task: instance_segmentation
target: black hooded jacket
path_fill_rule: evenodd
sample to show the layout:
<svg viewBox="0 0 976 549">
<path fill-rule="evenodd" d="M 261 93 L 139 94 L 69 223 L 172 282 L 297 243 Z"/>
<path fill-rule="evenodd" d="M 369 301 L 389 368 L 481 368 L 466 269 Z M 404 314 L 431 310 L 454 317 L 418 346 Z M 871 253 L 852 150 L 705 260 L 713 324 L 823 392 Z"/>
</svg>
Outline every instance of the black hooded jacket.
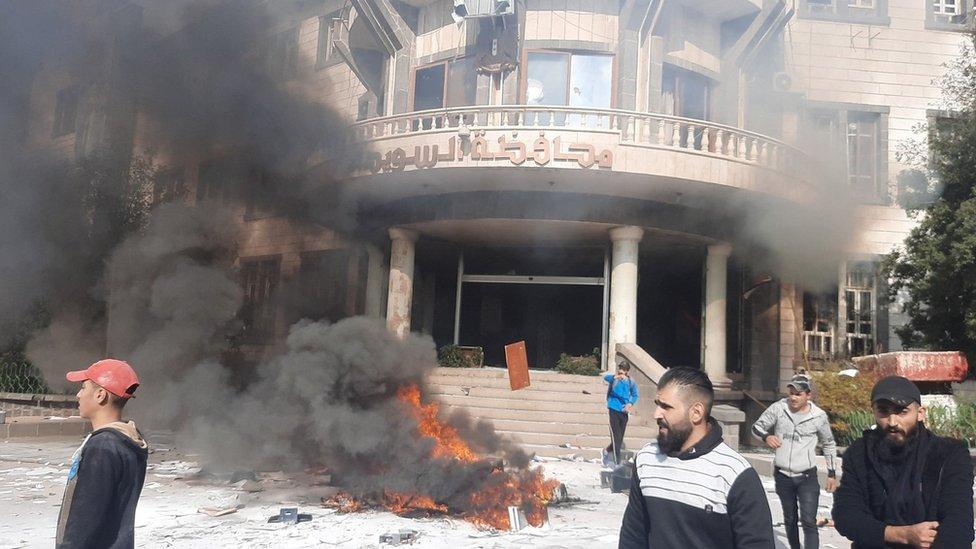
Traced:
<svg viewBox="0 0 976 549">
<path fill-rule="evenodd" d="M 132 423 L 115 422 L 93 432 L 74 457 L 59 517 L 56 544 L 57 549 L 79 548 L 118 549 L 134 547 L 134 519 L 136 507 L 144 482 L 147 467 L 148 447 Z"/>
<path fill-rule="evenodd" d="M 903 465 L 917 467 L 915 476 L 921 484 L 922 512 L 924 519 L 907 522 L 891 516 L 892 511 L 881 470 L 882 466 L 872 450 L 885 434 L 879 429 L 865 431 L 862 437 L 853 443 L 844 455 L 840 485 L 834 496 L 832 515 L 837 531 L 852 541 L 853 549 L 899 547 L 884 542 L 885 526 L 898 526 L 927 521 L 937 521 L 939 525 L 933 548 L 955 549 L 971 548 L 974 539 L 973 488 L 973 468 L 967 448 L 961 441 L 932 434 L 919 424 L 919 436 L 928 438 L 918 452 L 917 462 Z"/>
</svg>

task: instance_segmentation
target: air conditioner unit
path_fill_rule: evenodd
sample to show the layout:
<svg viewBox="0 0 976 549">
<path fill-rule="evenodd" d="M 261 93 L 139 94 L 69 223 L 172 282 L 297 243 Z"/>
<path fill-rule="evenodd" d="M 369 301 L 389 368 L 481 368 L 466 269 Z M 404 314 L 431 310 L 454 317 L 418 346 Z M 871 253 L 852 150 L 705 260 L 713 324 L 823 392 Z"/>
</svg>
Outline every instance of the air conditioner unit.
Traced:
<svg viewBox="0 0 976 549">
<path fill-rule="evenodd" d="M 781 92 L 786 92 L 791 90 L 792 86 L 792 78 L 790 74 L 786 72 L 776 72 L 772 78 L 772 86 L 774 91 Z"/>
</svg>

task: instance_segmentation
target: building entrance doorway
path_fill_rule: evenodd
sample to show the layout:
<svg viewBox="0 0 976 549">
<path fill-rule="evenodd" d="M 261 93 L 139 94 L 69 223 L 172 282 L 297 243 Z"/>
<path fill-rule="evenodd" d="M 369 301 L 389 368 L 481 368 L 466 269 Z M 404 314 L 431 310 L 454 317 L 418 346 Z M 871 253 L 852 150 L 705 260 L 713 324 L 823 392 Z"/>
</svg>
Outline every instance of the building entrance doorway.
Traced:
<svg viewBox="0 0 976 549">
<path fill-rule="evenodd" d="M 607 250 L 603 247 L 583 248 L 514 248 L 466 250 L 459 259 L 455 333 L 455 344 L 483 347 L 486 366 L 505 366 L 504 345 L 525 339 L 530 368 L 553 369 L 562 353 L 574 356 L 596 354 L 602 357 L 606 342 L 606 288 Z"/>
</svg>

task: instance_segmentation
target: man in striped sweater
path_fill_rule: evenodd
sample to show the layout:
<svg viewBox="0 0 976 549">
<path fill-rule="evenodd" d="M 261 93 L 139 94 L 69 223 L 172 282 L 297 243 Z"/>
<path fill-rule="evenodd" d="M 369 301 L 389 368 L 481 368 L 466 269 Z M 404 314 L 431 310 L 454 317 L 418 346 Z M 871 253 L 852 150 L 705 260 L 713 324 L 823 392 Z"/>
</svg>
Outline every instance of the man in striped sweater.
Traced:
<svg viewBox="0 0 976 549">
<path fill-rule="evenodd" d="M 624 549 L 758 548 L 773 549 L 774 540 L 770 510 L 759 476 L 744 458 L 723 442 L 721 427 L 710 415 L 715 392 L 707 376 L 700 369 L 670 368 L 661 378 L 658 385 L 655 416 L 659 429 L 657 440 L 646 445 L 636 454 L 633 481 L 620 533 L 619 548 Z"/>
</svg>

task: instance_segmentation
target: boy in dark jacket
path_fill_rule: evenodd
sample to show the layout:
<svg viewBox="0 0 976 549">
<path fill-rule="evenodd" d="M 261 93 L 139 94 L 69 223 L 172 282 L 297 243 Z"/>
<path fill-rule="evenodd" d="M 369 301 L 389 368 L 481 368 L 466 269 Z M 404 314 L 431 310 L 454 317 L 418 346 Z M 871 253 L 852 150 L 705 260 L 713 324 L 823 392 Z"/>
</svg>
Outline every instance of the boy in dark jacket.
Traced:
<svg viewBox="0 0 976 549">
<path fill-rule="evenodd" d="M 974 539 L 973 516 L 973 471 L 968 452 L 963 442 L 931 434 L 923 424 L 925 411 L 920 402 L 920 392 L 912 382 L 903 377 L 891 376 L 878 381 L 872 392 L 872 403 L 877 423 L 876 428 L 867 431 L 844 453 L 840 486 L 835 494 L 832 514 L 837 531 L 849 539 L 855 549 L 894 547 L 939 548 L 970 548 Z"/>
<path fill-rule="evenodd" d="M 69 372 L 66 379 L 83 384 L 77 394 L 80 416 L 91 420 L 93 431 L 74 453 L 59 517 L 56 544 L 59 549 L 76 548 L 120 549 L 134 547 L 134 515 L 145 477 L 149 447 L 131 421 L 123 422 L 121 418 L 124 405 L 139 385 L 137 376 L 128 364 L 120 360 L 106 359 L 93 364 L 86 370 Z"/>
</svg>

